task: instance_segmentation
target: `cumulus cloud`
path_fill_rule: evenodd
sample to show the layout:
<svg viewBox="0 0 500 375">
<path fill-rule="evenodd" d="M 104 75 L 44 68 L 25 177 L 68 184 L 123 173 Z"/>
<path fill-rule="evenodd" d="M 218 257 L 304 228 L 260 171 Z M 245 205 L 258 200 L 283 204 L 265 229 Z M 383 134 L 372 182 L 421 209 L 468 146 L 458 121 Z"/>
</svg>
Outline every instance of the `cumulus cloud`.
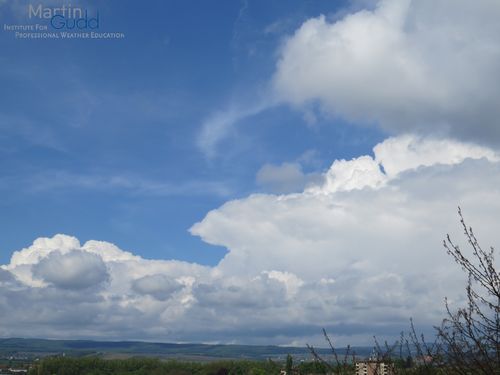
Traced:
<svg viewBox="0 0 500 375">
<path fill-rule="evenodd" d="M 376 188 L 382 186 L 402 172 L 410 171 L 422 167 L 436 165 L 450 165 L 459 164 L 468 159 L 479 159 L 483 158 L 494 162 L 500 160 L 499 153 L 491 149 L 470 143 L 458 142 L 453 140 L 428 138 L 408 134 L 397 137 L 391 137 L 376 145 L 373 150 L 374 157 L 366 155 L 350 160 L 335 160 L 329 170 L 325 173 L 324 184 L 313 186 L 307 190 L 311 192 L 325 192 L 330 193 L 338 191 L 348 191 L 367 187 Z"/>
<path fill-rule="evenodd" d="M 431 166 L 437 164 L 451 165 L 462 163 L 466 158 L 477 159 L 485 158 L 491 161 L 499 161 L 500 157 L 497 151 L 471 143 L 461 142 L 445 139 L 438 139 L 417 137 L 413 135 L 405 135 L 394 138 L 389 138 L 374 147 L 375 160 L 382 165 L 385 172 L 388 176 L 394 176 L 401 172 L 423 166 Z"/>
<path fill-rule="evenodd" d="M 438 323 L 443 312 L 441 302 L 444 295 L 460 295 L 460 274 L 441 248 L 442 237 L 448 232 L 460 236 L 454 214 L 457 205 L 461 204 L 473 224 L 480 229 L 484 243 L 493 244 L 500 199 L 498 188 L 500 167 L 495 151 L 452 141 L 439 141 L 447 152 L 426 153 L 438 141 L 409 135 L 389 139 L 374 148 L 374 156 L 367 155 L 348 161 L 335 161 L 325 175 L 325 182 L 301 193 L 278 196 L 265 194 L 256 194 L 244 199 L 229 202 L 208 214 L 203 220 L 192 227 L 191 232 L 209 243 L 227 247 L 229 252 L 216 268 L 224 275 L 253 277 L 260 270 L 286 271 L 301 280 L 298 294 L 301 302 L 286 305 L 298 314 L 297 319 L 323 319 L 326 326 L 328 319 L 350 324 L 371 321 L 392 326 L 393 331 L 411 315 L 431 324 Z"/>
<path fill-rule="evenodd" d="M 183 285 L 175 280 L 170 278 L 166 275 L 160 274 L 155 274 L 142 277 L 133 281 L 132 284 L 132 289 L 136 292 L 140 294 L 145 294 L 150 295 L 159 300 L 165 300 L 169 298 L 174 293 L 182 289 Z"/>
<path fill-rule="evenodd" d="M 200 149 L 208 158 L 213 158 L 221 141 L 235 133 L 237 123 L 274 106 L 287 103 L 302 110 L 305 123 L 311 125 L 326 114 L 346 119 L 350 122 L 376 125 L 391 135 L 418 133 L 422 135 L 471 141 L 496 147 L 500 143 L 499 108 L 497 104 L 500 88 L 496 83 L 500 77 L 500 4 L 494 0 L 480 0 L 473 3 L 466 0 L 378 0 L 374 2 L 360 2 L 330 17 L 322 15 L 306 20 L 293 34 L 285 38 L 277 53 L 278 57 L 274 73 L 267 81 L 266 90 L 253 96 L 261 98 L 258 104 L 233 103 L 224 110 L 214 112 L 203 121 L 196 141 Z"/>
<path fill-rule="evenodd" d="M 286 288 L 284 283 L 272 278 L 267 273 L 263 273 L 251 278 L 245 278 L 229 277 L 217 280 L 211 284 L 204 283 L 198 284 L 195 290 L 195 295 L 201 307 L 213 308 L 216 307 L 229 309 L 231 315 L 236 311 L 257 311 L 265 309 L 271 309 L 279 306 L 283 307 L 285 303 L 286 293 Z"/>
<path fill-rule="evenodd" d="M 391 133 L 419 132 L 423 134 L 447 135 L 459 138 L 499 144 L 500 137 L 498 97 L 500 89 L 496 83 L 500 78 L 500 25 L 497 21 L 500 16 L 500 3 L 490 0 L 483 0 L 472 3 L 464 0 L 418 0 L 380 0 L 373 10 L 361 10 L 330 21 L 324 16 L 309 19 L 284 43 L 273 80 L 274 89 L 281 100 L 306 108 L 311 101 L 319 101 L 325 111 L 353 120 L 378 124 Z"/>
<path fill-rule="evenodd" d="M 57 287 L 65 289 L 83 289 L 98 285 L 107 280 L 109 276 L 105 265 L 101 257 L 95 254 L 89 253 L 78 250 L 74 250 L 64 254 L 58 251 L 52 252 L 38 263 L 33 266 L 32 271 L 34 276 Z"/>
<path fill-rule="evenodd" d="M 15 283 L 15 277 L 8 271 L 4 270 L 0 268 L 0 285 L 3 286 L 9 286 Z"/>
<path fill-rule="evenodd" d="M 59 234 L 51 238 L 37 238 L 31 246 L 13 253 L 10 263 L 0 266 L 0 283 L 6 288 L 0 288 L 0 319 L 5 323 L 0 330 L 0 335 L 5 336 L 79 337 L 116 339 L 123 338 L 137 339 L 152 338 L 159 340 L 169 329 L 169 322 L 176 321 L 189 307 L 192 300 L 191 287 L 195 280 L 203 280 L 211 271 L 206 267 L 187 262 L 144 259 L 107 242 L 92 240 L 82 244 L 75 237 Z"/>
<path fill-rule="evenodd" d="M 484 245 L 494 245 L 500 206 L 500 162 L 496 151 L 467 143 L 405 135 L 388 139 L 374 147 L 373 154 L 333 162 L 321 181 L 299 193 L 283 194 L 257 194 L 229 202 L 210 212 L 189 230 L 208 243 L 226 247 L 229 251 L 217 266 L 209 267 L 186 262 L 144 259 L 107 242 L 91 241 L 81 244 L 76 238 L 65 235 L 37 239 L 27 248 L 14 252 L 10 263 L 0 267 L 0 317 L 4 323 L 0 328 L 0 335 L 103 338 L 110 339 L 145 339 L 167 341 L 213 341 L 275 344 L 314 342 L 324 326 L 336 336 L 339 343 L 370 343 L 372 335 L 398 334 L 413 316 L 423 328 L 438 324 L 444 313 L 442 301 L 445 295 L 458 305 L 463 299 L 464 276 L 440 246 L 444 235 L 449 232 L 459 241 L 461 233 L 455 214 L 458 203 Z"/>
</svg>

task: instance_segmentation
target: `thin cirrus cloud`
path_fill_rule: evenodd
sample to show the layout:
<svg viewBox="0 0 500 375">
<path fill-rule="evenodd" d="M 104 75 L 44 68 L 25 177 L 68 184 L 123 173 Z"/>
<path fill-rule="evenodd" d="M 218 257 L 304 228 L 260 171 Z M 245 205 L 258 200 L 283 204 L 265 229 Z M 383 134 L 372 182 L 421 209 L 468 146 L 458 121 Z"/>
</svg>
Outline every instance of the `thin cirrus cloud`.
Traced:
<svg viewBox="0 0 500 375">
<path fill-rule="evenodd" d="M 262 100 L 253 104 L 254 105 L 240 106 L 232 105 L 227 109 L 218 111 L 211 114 L 201 125 L 201 129 L 197 135 L 196 144 L 200 151 L 204 154 L 207 159 L 212 159 L 216 157 L 218 153 L 218 147 L 222 141 L 235 132 L 235 126 L 239 121 L 257 114 L 270 106 L 269 102 Z"/>
<path fill-rule="evenodd" d="M 75 189 L 115 193 L 119 191 L 133 195 L 152 196 L 174 196 L 197 195 L 210 195 L 222 197 L 231 196 L 233 188 L 225 181 L 190 180 L 181 182 L 174 182 L 162 179 L 149 179 L 136 174 L 106 174 L 102 172 L 85 172 L 77 173 L 64 170 L 48 170 L 25 177 L 6 177 L 0 178 L 0 189 L 18 185 L 20 190 L 25 190 L 32 192 L 61 191 Z"/>
<path fill-rule="evenodd" d="M 206 242 L 226 247 L 229 253 L 214 267 L 187 262 L 146 259 L 106 242 L 91 241 L 81 244 L 76 238 L 64 235 L 38 239 L 30 246 L 14 253 L 10 263 L 0 267 L 0 304 L 3 324 L 0 335 L 103 338 L 112 339 L 146 339 L 166 341 L 193 341 L 298 344 L 314 341 L 324 326 L 333 332 L 341 343 L 369 343 L 373 334 L 398 334 L 412 316 L 422 325 L 437 324 L 443 315 L 442 299 L 445 295 L 459 304 L 463 276 L 440 246 L 447 231 L 459 240 L 461 233 L 453 214 L 459 201 L 468 219 L 485 245 L 494 244 L 495 214 L 500 208 L 500 166 L 498 154 L 491 149 L 464 142 L 439 140 L 446 153 L 427 153 L 436 139 L 406 135 L 389 139 L 375 146 L 373 156 L 363 155 L 351 160 L 336 160 L 318 183 L 296 194 L 257 194 L 229 202 L 210 212 L 189 231 Z M 91 279 L 100 281 L 96 287 L 87 283 L 88 266 L 102 276 Z"/>
</svg>

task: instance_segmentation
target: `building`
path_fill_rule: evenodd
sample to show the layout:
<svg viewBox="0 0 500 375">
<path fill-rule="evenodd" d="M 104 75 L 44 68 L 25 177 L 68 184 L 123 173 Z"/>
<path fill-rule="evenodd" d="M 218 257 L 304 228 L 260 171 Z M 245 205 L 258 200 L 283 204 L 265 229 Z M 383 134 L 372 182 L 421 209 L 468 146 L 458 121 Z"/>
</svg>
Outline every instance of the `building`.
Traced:
<svg viewBox="0 0 500 375">
<path fill-rule="evenodd" d="M 390 364 L 373 360 L 367 360 L 365 361 L 359 361 L 355 363 L 355 375 L 394 375 L 393 366 Z"/>
</svg>

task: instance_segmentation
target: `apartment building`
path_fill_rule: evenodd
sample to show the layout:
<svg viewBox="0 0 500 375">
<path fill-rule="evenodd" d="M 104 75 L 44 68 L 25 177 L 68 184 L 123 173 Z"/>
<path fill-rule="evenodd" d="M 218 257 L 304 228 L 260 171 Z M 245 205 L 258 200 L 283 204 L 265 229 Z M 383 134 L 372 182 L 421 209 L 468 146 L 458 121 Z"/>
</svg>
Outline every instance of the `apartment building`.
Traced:
<svg viewBox="0 0 500 375">
<path fill-rule="evenodd" d="M 393 375 L 394 373 L 392 365 L 382 362 L 371 360 L 364 361 L 359 361 L 355 363 L 355 375 Z"/>
</svg>

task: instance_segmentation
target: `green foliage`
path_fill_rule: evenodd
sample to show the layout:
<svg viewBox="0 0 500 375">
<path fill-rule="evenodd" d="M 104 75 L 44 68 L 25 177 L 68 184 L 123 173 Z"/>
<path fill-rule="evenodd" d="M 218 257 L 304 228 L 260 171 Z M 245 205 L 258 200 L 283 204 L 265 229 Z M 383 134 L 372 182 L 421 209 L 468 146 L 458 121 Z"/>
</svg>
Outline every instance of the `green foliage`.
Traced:
<svg viewBox="0 0 500 375">
<path fill-rule="evenodd" d="M 288 354 L 286 359 L 286 363 L 285 370 L 287 373 L 287 374 L 291 374 L 293 369 L 293 357 L 289 354 Z"/>
<path fill-rule="evenodd" d="M 303 362 L 298 365 L 298 370 L 300 374 L 325 374 L 329 373 L 329 371 L 328 367 L 324 364 L 320 362 L 316 361 L 312 362 Z"/>
<path fill-rule="evenodd" d="M 278 364 L 272 361 L 248 361 L 244 360 L 236 361 L 227 360 L 204 363 L 169 361 L 162 361 L 157 359 L 139 358 L 120 360 L 106 360 L 94 357 L 86 358 L 48 357 L 39 362 L 34 369 L 30 371 L 29 375 L 193 375 L 278 375 L 282 369 L 293 369 L 287 374 L 327 374 L 354 373 L 354 366 L 350 365 L 346 368 L 339 368 L 335 366 L 328 367 L 325 363 L 318 361 L 299 362 L 293 367 L 293 362 L 288 359 L 285 363 Z M 428 368 L 421 366 L 406 367 L 407 359 L 394 360 L 397 375 L 447 375 L 451 373 L 447 369 L 438 367 Z"/>
<path fill-rule="evenodd" d="M 280 366 L 271 361 L 221 361 L 206 363 L 201 363 L 170 361 L 161 361 L 157 359 L 136 358 L 123 360 L 105 360 L 98 358 L 75 358 L 51 357 L 43 360 L 38 364 L 36 370 L 31 374 L 42 375 L 188 375 L 192 374 L 201 375 L 268 375 L 279 374 Z"/>
<path fill-rule="evenodd" d="M 249 373 L 249 375 L 267 375 L 267 374 L 264 369 L 258 368 L 252 368 Z"/>
</svg>

